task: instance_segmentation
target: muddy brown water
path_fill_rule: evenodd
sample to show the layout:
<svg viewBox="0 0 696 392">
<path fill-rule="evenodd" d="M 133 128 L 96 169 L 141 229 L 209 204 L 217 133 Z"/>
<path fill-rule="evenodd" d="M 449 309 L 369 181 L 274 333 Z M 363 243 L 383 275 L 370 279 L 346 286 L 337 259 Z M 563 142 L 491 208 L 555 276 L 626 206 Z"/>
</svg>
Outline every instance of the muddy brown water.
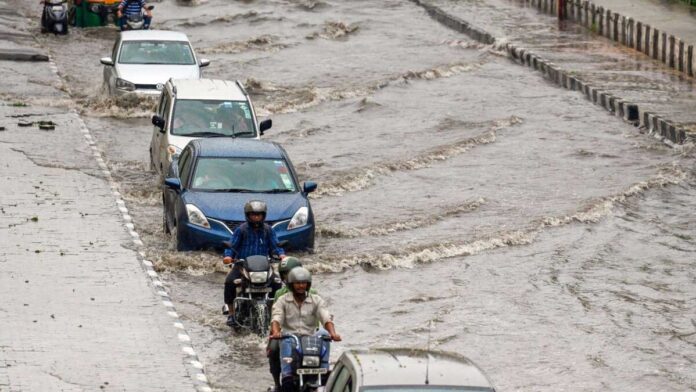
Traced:
<svg viewBox="0 0 696 392">
<path fill-rule="evenodd" d="M 501 391 L 696 390 L 696 267 L 696 184 L 692 146 L 669 148 L 589 103 L 579 94 L 555 88 L 535 74 L 512 63 L 498 53 L 436 23 L 410 1 L 209 1 L 190 6 L 169 0 L 156 3 L 154 27 L 186 31 L 196 48 L 213 61 L 205 76 L 245 81 L 261 115 L 275 120 L 266 138 L 284 144 L 303 179 L 320 183 L 312 199 L 320 233 L 315 254 L 300 254 L 315 273 L 315 285 L 329 300 L 344 342 L 333 346 L 334 355 L 354 347 L 387 346 L 426 347 L 429 324 L 433 347 L 462 353 L 480 364 Z M 102 95 L 100 57 L 108 55 L 116 33 L 110 28 L 72 31 L 70 37 L 41 36 L 38 41 L 50 49 L 73 100 L 72 106 L 82 112 L 105 155 L 151 258 L 162 272 L 214 388 L 221 391 L 259 391 L 271 384 L 261 339 L 231 334 L 219 313 L 225 269 L 216 253 L 204 252 L 177 253 L 162 231 L 161 194 L 157 177 L 148 171 L 151 101 L 115 100 Z"/>
</svg>

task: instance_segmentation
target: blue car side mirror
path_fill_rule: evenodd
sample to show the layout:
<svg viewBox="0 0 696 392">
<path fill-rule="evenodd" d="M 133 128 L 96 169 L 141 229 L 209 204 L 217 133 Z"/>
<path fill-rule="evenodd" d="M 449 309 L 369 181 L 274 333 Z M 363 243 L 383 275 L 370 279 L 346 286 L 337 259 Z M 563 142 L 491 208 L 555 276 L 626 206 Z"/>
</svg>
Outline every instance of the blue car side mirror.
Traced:
<svg viewBox="0 0 696 392">
<path fill-rule="evenodd" d="M 305 183 L 304 181 L 303 187 L 304 193 L 310 193 L 316 190 L 317 188 L 317 183 L 312 181 L 306 181 Z"/>
<path fill-rule="evenodd" d="M 177 191 L 181 189 L 181 184 L 180 179 L 176 178 L 166 178 L 164 182 L 166 186 L 172 189 Z"/>
</svg>

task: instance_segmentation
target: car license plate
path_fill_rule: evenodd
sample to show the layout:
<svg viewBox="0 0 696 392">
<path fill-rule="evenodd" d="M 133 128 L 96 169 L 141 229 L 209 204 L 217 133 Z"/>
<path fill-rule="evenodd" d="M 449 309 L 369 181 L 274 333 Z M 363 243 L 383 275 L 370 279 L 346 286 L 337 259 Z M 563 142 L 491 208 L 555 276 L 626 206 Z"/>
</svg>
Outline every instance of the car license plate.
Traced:
<svg viewBox="0 0 696 392">
<path fill-rule="evenodd" d="M 300 375 L 313 375 L 324 374 L 328 372 L 328 369 L 322 368 L 299 368 L 301 369 L 297 369 L 297 374 Z"/>
<path fill-rule="evenodd" d="M 252 293 L 259 293 L 270 292 L 273 290 L 270 288 L 247 288 L 247 292 Z"/>
</svg>

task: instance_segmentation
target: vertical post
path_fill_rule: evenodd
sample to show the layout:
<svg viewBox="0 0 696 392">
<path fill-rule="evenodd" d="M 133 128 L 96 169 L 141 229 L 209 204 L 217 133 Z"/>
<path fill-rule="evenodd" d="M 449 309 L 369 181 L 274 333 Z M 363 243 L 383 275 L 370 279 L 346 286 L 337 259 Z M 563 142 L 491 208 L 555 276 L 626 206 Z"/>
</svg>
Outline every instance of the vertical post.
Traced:
<svg viewBox="0 0 696 392">
<path fill-rule="evenodd" d="M 561 20 L 565 19 L 565 0 L 557 0 L 557 9 L 558 19 Z"/>
</svg>

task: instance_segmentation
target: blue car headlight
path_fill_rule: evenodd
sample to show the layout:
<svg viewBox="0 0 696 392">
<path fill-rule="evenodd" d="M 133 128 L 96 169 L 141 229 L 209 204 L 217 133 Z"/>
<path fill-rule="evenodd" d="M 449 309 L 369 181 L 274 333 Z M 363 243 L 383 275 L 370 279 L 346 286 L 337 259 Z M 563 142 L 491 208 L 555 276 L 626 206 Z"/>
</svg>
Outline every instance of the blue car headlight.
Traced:
<svg viewBox="0 0 696 392">
<path fill-rule="evenodd" d="M 309 212 L 307 207 L 300 207 L 290 221 L 288 225 L 287 230 L 291 230 L 297 228 L 307 225 L 309 216 Z"/>
<path fill-rule="evenodd" d="M 188 220 L 191 224 L 210 229 L 210 224 L 205 216 L 199 208 L 192 204 L 186 204 L 186 209 L 188 217 Z"/>
</svg>

